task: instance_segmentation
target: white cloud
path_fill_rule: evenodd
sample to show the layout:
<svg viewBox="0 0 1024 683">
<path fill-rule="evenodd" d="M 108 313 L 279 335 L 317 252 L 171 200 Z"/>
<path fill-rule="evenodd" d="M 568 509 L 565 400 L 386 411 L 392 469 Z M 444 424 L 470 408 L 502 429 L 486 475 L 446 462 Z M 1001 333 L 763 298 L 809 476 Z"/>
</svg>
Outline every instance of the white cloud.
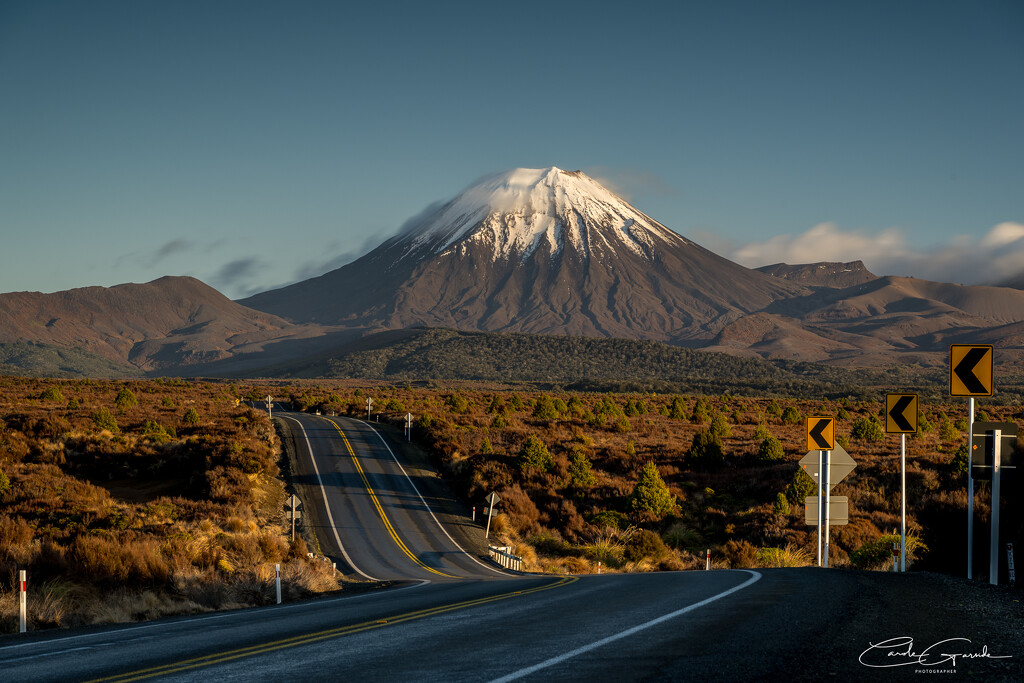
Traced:
<svg viewBox="0 0 1024 683">
<path fill-rule="evenodd" d="M 992 227 L 981 239 L 967 235 L 958 235 L 944 244 L 921 249 L 912 245 L 903 230 L 892 228 L 876 233 L 861 231 L 845 231 L 834 223 L 821 223 L 798 235 L 780 235 L 761 242 L 749 243 L 733 251 L 730 258 L 744 265 L 754 267 L 782 262 L 796 264 L 830 261 L 862 260 L 871 271 L 879 275 L 912 276 L 931 280 L 972 284 L 995 283 L 1024 273 L 1024 223 L 1005 222 Z"/>
</svg>

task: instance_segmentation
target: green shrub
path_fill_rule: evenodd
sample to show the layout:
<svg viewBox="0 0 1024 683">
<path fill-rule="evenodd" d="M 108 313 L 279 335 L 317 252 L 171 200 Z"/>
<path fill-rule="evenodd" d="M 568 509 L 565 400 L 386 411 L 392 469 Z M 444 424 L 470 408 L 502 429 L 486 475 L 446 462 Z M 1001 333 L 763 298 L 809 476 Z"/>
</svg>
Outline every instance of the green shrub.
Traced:
<svg viewBox="0 0 1024 683">
<path fill-rule="evenodd" d="M 187 425 L 194 426 L 200 424 L 200 415 L 194 406 L 190 406 L 185 412 L 182 419 L 183 423 Z"/>
<path fill-rule="evenodd" d="M 709 431 L 714 435 L 721 438 L 727 438 L 732 435 L 731 428 L 723 414 L 719 412 L 715 412 L 710 424 Z"/>
<path fill-rule="evenodd" d="M 707 430 L 701 430 L 695 435 L 685 458 L 687 466 L 694 469 L 714 470 L 724 465 L 725 459 L 721 440 Z"/>
<path fill-rule="evenodd" d="M 768 437 L 772 436 L 769 430 L 766 425 L 762 423 L 755 428 L 753 436 L 755 441 L 762 441 Z"/>
<path fill-rule="evenodd" d="M 540 472 L 547 472 L 554 463 L 550 452 L 542 441 L 534 435 L 530 435 L 524 443 L 518 455 L 517 460 L 519 466 L 522 471 L 533 470 Z"/>
<path fill-rule="evenodd" d="M 800 412 L 794 406 L 787 406 L 781 415 L 781 419 L 784 424 L 796 425 L 800 423 L 803 418 Z"/>
<path fill-rule="evenodd" d="M 533 412 L 533 417 L 537 419 L 548 420 L 556 420 L 559 416 L 552 399 L 548 394 L 542 394 L 536 401 Z"/>
<path fill-rule="evenodd" d="M 92 415 L 92 419 L 97 428 L 102 430 L 106 430 L 114 434 L 120 434 L 120 429 L 115 418 L 107 408 L 100 408 L 97 412 Z"/>
<path fill-rule="evenodd" d="M 653 461 L 648 461 L 643 467 L 638 481 L 630 497 L 630 509 L 634 511 L 652 513 L 656 518 L 660 518 L 672 511 L 676 504 L 676 498 L 670 492 Z"/>
<path fill-rule="evenodd" d="M 791 509 L 787 498 L 785 494 L 780 491 L 776 496 L 776 498 L 773 504 L 773 514 L 780 516 L 787 516 L 791 514 Z"/>
<path fill-rule="evenodd" d="M 817 484 L 803 469 L 797 469 L 786 490 L 786 496 L 792 503 L 800 505 L 804 504 L 806 497 L 816 494 Z"/>
<path fill-rule="evenodd" d="M 944 442 L 952 442 L 961 438 L 961 434 L 956 428 L 951 420 L 947 417 L 940 423 L 938 435 L 940 440 Z"/>
<path fill-rule="evenodd" d="M 877 570 L 891 568 L 893 559 L 894 544 L 898 544 L 900 537 L 897 533 L 885 534 L 874 540 L 866 543 L 849 554 L 851 564 L 858 569 Z M 908 565 L 928 551 L 928 549 L 919 537 L 908 534 L 906 538 L 906 553 Z"/>
<path fill-rule="evenodd" d="M 134 394 L 130 389 L 123 387 L 119 391 L 115 399 L 115 406 L 118 410 L 123 411 L 133 408 L 137 405 L 137 400 Z"/>
<path fill-rule="evenodd" d="M 758 451 L 758 458 L 762 461 L 769 462 L 782 461 L 785 457 L 785 452 L 780 440 L 773 436 L 769 436 L 761 442 Z"/>
<path fill-rule="evenodd" d="M 8 492 L 11 488 L 11 483 L 9 477 L 0 469 L 0 493 L 4 493 Z"/>
<path fill-rule="evenodd" d="M 39 395 L 40 400 L 54 402 L 64 402 L 64 396 L 58 386 L 50 386 Z"/>
<path fill-rule="evenodd" d="M 774 398 L 769 405 L 766 412 L 767 412 L 768 416 L 777 419 L 781 418 L 783 412 L 781 407 L 778 403 Z"/>
<path fill-rule="evenodd" d="M 961 475 L 965 475 L 969 466 L 968 449 L 966 442 L 960 444 L 953 456 L 951 462 L 952 471 L 956 474 Z"/>
<path fill-rule="evenodd" d="M 492 454 L 494 451 L 492 443 L 488 437 L 484 437 L 480 449 L 480 453 L 487 455 Z"/>
<path fill-rule="evenodd" d="M 681 396 L 674 396 L 668 413 L 668 417 L 679 420 L 685 419 L 686 415 L 686 410 L 685 403 Z"/>
<path fill-rule="evenodd" d="M 876 418 L 873 416 L 869 418 L 861 417 L 854 421 L 850 434 L 851 438 L 856 439 L 875 442 L 883 440 L 885 435 L 881 425 Z"/>
<path fill-rule="evenodd" d="M 612 510 L 604 510 L 596 514 L 591 518 L 590 523 L 597 528 L 605 528 L 622 530 L 628 527 L 628 519 L 623 513 Z"/>
<path fill-rule="evenodd" d="M 573 487 L 581 489 L 594 485 L 596 483 L 596 479 L 592 471 L 592 464 L 583 449 L 578 446 L 573 448 L 573 455 L 569 467 L 569 475 Z"/>
<path fill-rule="evenodd" d="M 628 560 L 635 562 L 648 558 L 655 561 L 662 559 L 668 554 L 668 550 L 660 536 L 654 532 L 644 529 L 632 536 L 626 544 L 625 555 Z"/>
</svg>

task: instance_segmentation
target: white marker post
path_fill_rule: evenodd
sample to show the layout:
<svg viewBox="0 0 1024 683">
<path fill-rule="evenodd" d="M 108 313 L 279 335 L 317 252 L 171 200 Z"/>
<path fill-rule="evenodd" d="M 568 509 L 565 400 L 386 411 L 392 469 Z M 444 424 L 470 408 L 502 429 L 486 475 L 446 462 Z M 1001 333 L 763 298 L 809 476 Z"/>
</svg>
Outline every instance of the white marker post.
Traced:
<svg viewBox="0 0 1024 683">
<path fill-rule="evenodd" d="M 707 572 L 710 568 L 710 549 L 706 549 L 706 570 Z"/>
<path fill-rule="evenodd" d="M 272 419 L 272 396 L 268 395 L 267 397 L 268 417 Z"/>
<path fill-rule="evenodd" d="M 23 633 L 27 632 L 27 589 L 26 570 L 19 570 L 19 611 L 20 615 L 19 620 L 19 632 Z"/>
<path fill-rule="evenodd" d="M 990 565 L 989 580 L 991 585 L 998 585 L 999 565 L 999 529 L 1000 485 L 1001 476 L 1000 467 L 1002 430 L 996 428 L 993 432 L 993 465 L 991 486 L 992 498 L 990 517 L 991 521 L 990 530 Z"/>
<path fill-rule="evenodd" d="M 900 573 L 906 572 L 906 434 L 901 434 L 900 462 L 901 478 L 901 525 L 900 548 Z"/>
<path fill-rule="evenodd" d="M 971 461 L 971 450 L 975 409 L 975 402 L 974 397 L 969 397 L 968 412 L 967 453 L 967 513 L 968 517 L 967 540 L 967 579 L 973 579 L 973 534 L 974 512 L 973 508 L 974 488 Z"/>
<path fill-rule="evenodd" d="M 280 569 L 280 564 L 275 564 L 276 582 L 276 598 L 277 604 L 281 604 L 282 600 L 281 576 Z"/>
<path fill-rule="evenodd" d="M 413 417 L 411 413 L 407 413 L 406 418 L 406 425 L 407 441 L 411 441 L 411 433 L 413 421 Z"/>
</svg>

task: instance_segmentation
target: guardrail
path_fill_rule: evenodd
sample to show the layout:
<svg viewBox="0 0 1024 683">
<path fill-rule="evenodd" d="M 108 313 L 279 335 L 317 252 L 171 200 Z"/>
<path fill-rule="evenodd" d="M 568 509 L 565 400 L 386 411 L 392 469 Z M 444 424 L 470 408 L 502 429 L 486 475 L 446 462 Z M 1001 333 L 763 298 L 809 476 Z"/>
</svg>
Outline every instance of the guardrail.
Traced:
<svg viewBox="0 0 1024 683">
<path fill-rule="evenodd" d="M 521 571 L 522 561 L 522 557 L 514 555 L 510 553 L 511 548 L 508 546 L 501 547 L 489 546 L 489 554 L 491 558 L 503 567 L 509 569 L 516 571 Z"/>
</svg>

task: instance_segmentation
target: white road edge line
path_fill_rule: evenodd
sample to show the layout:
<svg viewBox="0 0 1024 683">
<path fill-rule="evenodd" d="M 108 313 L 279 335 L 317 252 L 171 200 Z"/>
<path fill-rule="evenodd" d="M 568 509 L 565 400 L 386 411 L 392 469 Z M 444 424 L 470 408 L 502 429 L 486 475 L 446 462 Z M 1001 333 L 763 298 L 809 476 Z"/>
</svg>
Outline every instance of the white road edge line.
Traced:
<svg viewBox="0 0 1024 683">
<path fill-rule="evenodd" d="M 358 574 L 372 581 L 378 581 L 382 580 L 370 576 L 358 568 L 353 562 L 344 547 L 338 534 L 324 486 L 307 433 L 300 421 L 291 417 L 278 415 L 280 417 L 291 420 L 298 425 L 306 442 L 307 446 L 324 502 L 324 506 L 330 523 L 332 532 L 339 548 L 344 558 L 350 567 Z"/>
<path fill-rule="evenodd" d="M 91 633 L 40 640 L 0 647 L 0 652 L 22 648 L 102 636 L 109 637 L 129 632 L 162 627 L 172 627 L 185 623 L 192 624 L 198 622 L 245 616 L 252 616 L 248 608 L 225 613 L 202 616 L 188 616 L 179 618 L 175 621 L 160 621 L 137 626 L 119 627 L 114 624 L 112 628 Z M 267 606 L 259 608 L 268 611 L 280 611 L 298 608 L 310 608 L 344 600 L 351 601 L 383 595 L 384 593 L 372 592 L 374 593 L 363 593 L 352 596 L 344 595 L 333 598 L 306 602 Z M 430 580 L 422 579 L 414 585 L 389 590 L 385 593 L 389 595 L 401 591 L 418 588 L 431 584 Z M 98 644 L 90 647 L 117 644 L 112 642 Z M 0 659 L 0 664 L 12 660 Z"/>
<path fill-rule="evenodd" d="M 549 659 L 532 666 L 524 668 L 493 680 L 489 683 L 504 683 L 522 678 L 623 638 L 627 637 L 677 617 L 744 589 L 761 579 L 762 575 L 756 571 L 748 570 L 735 570 L 749 573 L 753 576 L 743 583 L 730 589 L 701 601 L 641 624 L 563 654 Z"/>
<path fill-rule="evenodd" d="M 409 482 L 412 488 L 423 504 L 425 508 L 443 533 L 457 548 L 471 560 L 477 564 L 493 572 L 503 576 L 516 576 L 500 571 L 481 562 L 461 547 L 443 526 L 433 512 L 404 468 L 398 460 L 394 453 L 382 435 L 378 432 L 367 422 L 360 420 L 355 420 L 365 424 L 378 438 L 387 449 L 392 458 L 403 474 Z"/>
</svg>

